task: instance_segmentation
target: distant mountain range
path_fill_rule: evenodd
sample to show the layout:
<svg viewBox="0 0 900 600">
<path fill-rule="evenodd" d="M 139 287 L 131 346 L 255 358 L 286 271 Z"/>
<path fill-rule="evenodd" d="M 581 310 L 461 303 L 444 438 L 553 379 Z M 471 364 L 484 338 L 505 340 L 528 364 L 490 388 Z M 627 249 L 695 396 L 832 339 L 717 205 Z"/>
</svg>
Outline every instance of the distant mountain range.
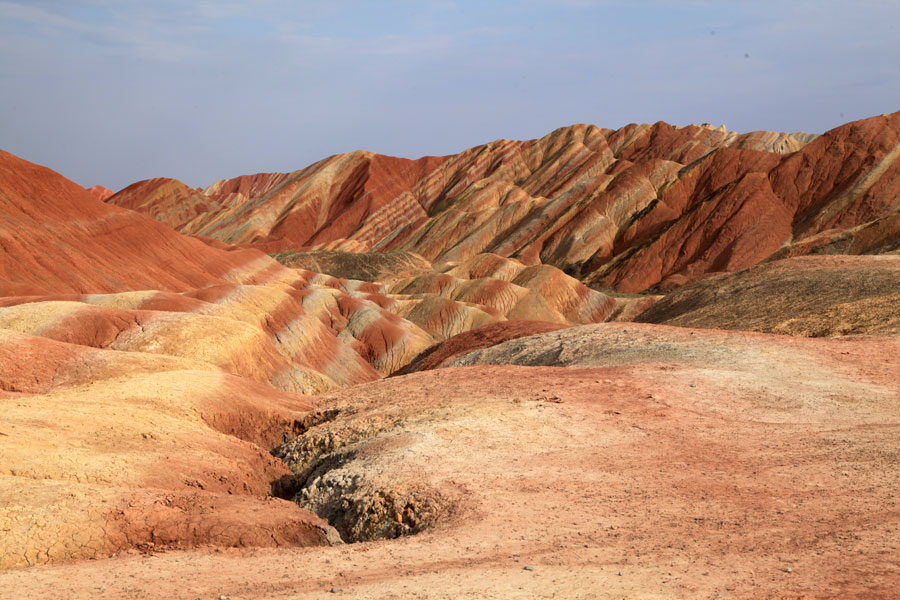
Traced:
<svg viewBox="0 0 900 600">
<path fill-rule="evenodd" d="M 500 140 L 448 156 L 407 160 L 360 151 L 332 156 L 296 172 L 244 175 L 195 190 L 172 178 L 137 182 L 107 199 L 109 203 L 143 212 L 187 235 L 203 236 L 272 253 L 312 249 L 344 250 L 353 252 L 399 250 L 415 252 L 436 265 L 455 264 L 489 252 L 530 265 L 551 264 L 594 288 L 624 292 L 667 291 L 715 273 L 740 270 L 770 258 L 829 252 L 878 253 L 899 247 L 900 237 L 900 112 L 849 123 L 821 135 L 762 132 L 740 134 L 709 126 L 631 125 L 615 130 L 577 124 L 526 142 Z"/>
</svg>

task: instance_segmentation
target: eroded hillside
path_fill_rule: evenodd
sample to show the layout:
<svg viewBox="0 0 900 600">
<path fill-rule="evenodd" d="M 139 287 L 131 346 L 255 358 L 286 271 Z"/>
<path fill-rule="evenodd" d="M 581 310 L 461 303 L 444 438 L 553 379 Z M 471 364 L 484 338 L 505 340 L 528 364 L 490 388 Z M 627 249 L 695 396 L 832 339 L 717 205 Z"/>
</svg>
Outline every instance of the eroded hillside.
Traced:
<svg viewBox="0 0 900 600">
<path fill-rule="evenodd" d="M 765 132 L 741 134 L 704 126 L 631 125 L 615 131 L 582 124 L 560 129 L 540 139 L 521 142 L 500 140 L 447 157 L 428 157 L 413 161 L 359 151 L 328 158 L 296 172 L 243 176 L 195 190 L 173 180 L 140 181 L 110 198 L 109 202 L 148 213 L 181 231 L 272 252 L 318 249 L 359 252 L 398 250 L 415 252 L 435 265 L 463 262 L 485 252 L 516 259 L 527 265 L 552 265 L 596 288 L 639 293 L 650 289 L 670 290 L 713 273 L 741 270 L 771 257 L 830 251 L 864 253 L 882 252 L 900 242 L 897 213 L 900 208 L 900 112 L 850 123 L 819 136 Z"/>
</svg>

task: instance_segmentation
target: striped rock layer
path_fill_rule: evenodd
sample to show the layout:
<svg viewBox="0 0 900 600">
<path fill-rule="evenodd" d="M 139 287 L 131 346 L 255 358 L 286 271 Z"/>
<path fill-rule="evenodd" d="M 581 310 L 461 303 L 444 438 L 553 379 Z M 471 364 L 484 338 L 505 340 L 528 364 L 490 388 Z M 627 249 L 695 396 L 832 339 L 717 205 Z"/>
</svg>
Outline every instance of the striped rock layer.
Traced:
<svg viewBox="0 0 900 600">
<path fill-rule="evenodd" d="M 269 453 L 284 439 L 332 416 L 308 395 L 377 380 L 406 366 L 436 342 L 483 325 L 528 318 L 554 328 L 613 319 L 635 303 L 595 292 L 553 266 L 533 266 L 495 255 L 476 255 L 444 273 L 418 255 L 399 254 L 396 261 L 375 265 L 356 262 L 349 273 L 386 275 L 383 282 L 344 278 L 283 265 L 257 249 L 234 246 L 212 238 L 187 237 L 151 217 L 110 203 L 46 168 L 0 153 L 0 442 L 0 568 L 105 556 L 128 550 L 180 549 L 202 546 L 318 546 L 341 542 L 335 530 L 314 514 L 280 498 L 289 496 L 295 476 Z M 325 268 L 341 267 L 345 252 L 317 258 Z M 156 182 L 166 194 L 181 188 L 169 182 Z M 190 214 L 187 201 L 168 216 Z"/>
<path fill-rule="evenodd" d="M 407 160 L 360 151 L 333 156 L 295 172 L 243 176 L 196 190 L 170 179 L 139 182 L 111 197 L 108 202 L 150 214 L 185 233 L 276 253 L 306 249 L 344 250 L 353 252 L 399 250 L 415 252 L 436 265 L 459 263 L 489 252 L 530 265 L 553 265 L 596 289 L 639 292 L 654 288 L 668 290 L 715 273 L 739 270 L 767 259 L 821 251 L 875 252 L 900 240 L 900 162 L 900 112 L 846 124 L 821 135 L 757 132 L 743 135 L 706 126 L 630 125 L 616 131 L 583 124 L 559 129 L 538 140 L 520 141 L 499 140 L 450 156 Z"/>
<path fill-rule="evenodd" d="M 804 136 L 738 135 L 708 128 L 632 127 L 616 133 L 579 125 L 530 143 L 499 142 L 452 157 L 407 161 L 360 153 L 334 157 L 297 174 L 248 176 L 195 191 L 165 180 L 142 184 L 156 201 L 110 202 L 44 168 L 0 152 L 0 568 L 109 556 L 120 552 L 217 547 L 327 546 L 369 536 L 375 528 L 429 527 L 451 517 L 488 516 L 437 560 L 454 565 L 463 547 L 500 547 L 505 561 L 523 548 L 499 545 L 500 540 L 546 540 L 533 557 L 570 543 L 584 549 L 577 520 L 588 514 L 593 532 L 614 522 L 649 538 L 673 523 L 659 565 L 688 539 L 710 540 L 694 516 L 700 503 L 722 495 L 721 473 L 734 473 L 734 455 L 747 457 L 729 488 L 745 493 L 764 463 L 766 473 L 820 454 L 839 426 L 883 435 L 884 460 L 858 463 L 868 470 L 832 502 L 785 521 L 760 551 L 768 559 L 785 539 L 820 539 L 817 532 L 790 527 L 828 516 L 823 532 L 847 522 L 846 499 L 853 498 L 852 516 L 868 515 L 829 549 L 845 569 L 845 541 L 890 519 L 880 512 L 894 490 L 878 486 L 893 449 L 890 428 L 897 415 L 894 340 L 802 343 L 774 336 L 741 341 L 729 333 L 689 332 L 654 326 L 572 325 L 631 318 L 655 299 L 612 297 L 580 281 L 637 289 L 699 277 L 729 255 L 728 269 L 762 249 L 788 213 L 790 239 L 776 250 L 787 255 L 847 247 L 867 251 L 892 249 L 895 116 L 858 123 L 811 141 Z M 675 488 L 659 473 L 679 457 L 711 457 L 699 486 L 694 467 L 684 473 L 683 515 L 675 519 L 652 506 L 659 519 L 619 523 L 608 491 L 649 490 L 668 507 Z M 806 483 L 822 472 L 811 469 L 760 484 L 751 504 L 720 507 L 730 518 L 773 524 L 771 496 L 809 498 Z M 281 264 L 262 251 L 399 249 L 397 263 L 351 264 L 335 253 L 314 263 Z M 673 271 L 649 253 L 676 231 L 709 254 Z M 349 480 L 359 513 L 375 517 L 347 523 L 331 517 L 336 495 Z M 878 257 L 882 283 L 872 301 L 891 310 L 896 294 L 888 257 Z M 819 423 L 821 439 L 782 427 L 773 449 L 774 423 Z M 329 461 L 320 487 L 297 484 L 318 458 Z M 719 432 L 723 422 L 731 428 L 719 437 L 683 445 L 680 436 Z M 871 308 L 843 306 L 837 289 L 833 309 L 842 318 Z M 340 273 L 378 273 L 373 282 L 318 272 L 309 266 Z M 385 375 L 452 365 L 471 366 L 387 379 Z M 871 456 L 867 438 L 858 438 L 847 457 Z M 302 489 L 308 510 L 282 499 Z M 614 250 L 596 270 L 597 243 Z M 561 495 L 530 495 L 569 480 Z M 773 194 L 752 191 L 765 179 Z M 871 364 L 884 356 L 884 374 Z"/>
</svg>

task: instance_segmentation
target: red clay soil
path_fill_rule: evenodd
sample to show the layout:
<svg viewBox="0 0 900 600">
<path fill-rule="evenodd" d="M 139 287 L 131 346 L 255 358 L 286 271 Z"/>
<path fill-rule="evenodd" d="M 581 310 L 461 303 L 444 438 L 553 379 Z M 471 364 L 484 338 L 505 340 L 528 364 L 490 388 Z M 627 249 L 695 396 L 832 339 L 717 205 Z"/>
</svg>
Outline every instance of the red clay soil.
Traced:
<svg viewBox="0 0 900 600">
<path fill-rule="evenodd" d="M 148 553 L 156 548 L 170 550 L 204 547 L 220 547 L 231 548 L 328 546 L 335 539 L 323 522 L 291 502 L 277 498 L 238 496 L 199 492 L 167 492 L 152 491 L 133 493 L 123 505 L 115 508 L 106 515 L 105 531 L 113 554 L 137 549 Z"/>
<path fill-rule="evenodd" d="M 104 186 L 97 185 L 86 189 L 94 196 L 93 197 L 101 201 L 105 201 L 115 193 Z"/>
</svg>

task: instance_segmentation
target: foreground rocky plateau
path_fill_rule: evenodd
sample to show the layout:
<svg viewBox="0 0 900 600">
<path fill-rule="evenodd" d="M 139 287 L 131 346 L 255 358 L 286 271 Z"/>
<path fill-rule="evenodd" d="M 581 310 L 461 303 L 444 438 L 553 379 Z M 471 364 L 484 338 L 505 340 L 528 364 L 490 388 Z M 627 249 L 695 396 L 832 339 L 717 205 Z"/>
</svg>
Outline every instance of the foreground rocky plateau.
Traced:
<svg viewBox="0 0 900 600">
<path fill-rule="evenodd" d="M 171 179 L 141 182 L 116 194 L 98 186 L 87 190 L 44 168 L 0 152 L 0 599 L 45 598 L 892 598 L 900 581 L 900 442 L 900 271 L 899 116 L 893 114 L 849 124 L 821 135 L 728 132 L 707 127 L 632 126 L 616 131 L 576 125 L 531 142 L 495 142 L 455 156 L 409 161 L 362 153 L 333 157 L 296 173 L 241 177 L 195 191 Z"/>
</svg>

